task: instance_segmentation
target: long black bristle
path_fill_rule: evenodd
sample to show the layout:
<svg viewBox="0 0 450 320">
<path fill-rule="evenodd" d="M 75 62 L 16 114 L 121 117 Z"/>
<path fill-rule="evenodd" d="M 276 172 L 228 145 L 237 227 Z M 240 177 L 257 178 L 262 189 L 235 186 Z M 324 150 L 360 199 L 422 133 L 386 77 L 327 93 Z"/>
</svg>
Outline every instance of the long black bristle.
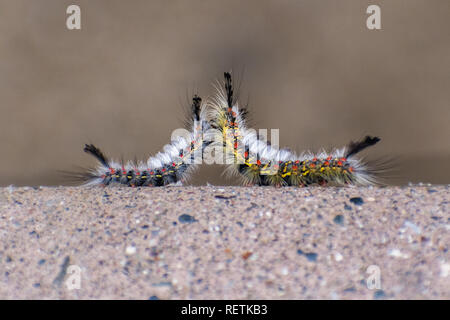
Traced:
<svg viewBox="0 0 450 320">
<path fill-rule="evenodd" d="M 247 120 L 248 118 L 249 112 L 247 108 L 241 108 L 240 111 L 241 118 L 244 120 Z"/>
<path fill-rule="evenodd" d="M 224 73 L 225 83 L 225 90 L 227 95 L 227 99 L 228 107 L 231 108 L 232 108 L 233 104 L 233 93 L 232 78 L 230 73 L 226 72 Z"/>
<path fill-rule="evenodd" d="M 345 156 L 345 157 L 349 157 L 353 155 L 358 153 L 368 147 L 374 145 L 381 140 L 379 137 L 376 137 L 366 136 L 363 140 L 355 142 L 351 141 L 348 146 L 348 150 Z"/>
<path fill-rule="evenodd" d="M 107 158 L 102 152 L 101 150 L 96 147 L 92 144 L 88 145 L 87 143 L 84 148 L 84 152 L 88 153 L 94 156 L 100 163 L 106 167 L 110 168 L 109 162 Z"/>
<path fill-rule="evenodd" d="M 200 121 L 200 113 L 201 103 L 202 99 L 197 95 L 194 95 L 192 103 L 192 111 L 193 119 L 196 121 Z"/>
</svg>

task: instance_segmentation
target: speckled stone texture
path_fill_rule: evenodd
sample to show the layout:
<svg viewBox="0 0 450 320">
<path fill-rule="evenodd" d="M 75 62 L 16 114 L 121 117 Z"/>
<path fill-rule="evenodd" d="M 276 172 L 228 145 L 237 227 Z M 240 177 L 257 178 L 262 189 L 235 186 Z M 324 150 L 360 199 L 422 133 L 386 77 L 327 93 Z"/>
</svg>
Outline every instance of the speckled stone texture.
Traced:
<svg viewBox="0 0 450 320">
<path fill-rule="evenodd" d="M 420 186 L 405 187 L 329 188 L 215 187 L 168 187 L 164 188 L 78 187 L 0 188 L 0 299 L 299 299 L 450 299 L 450 216 L 449 212 L 450 186 Z M 68 289 L 77 273 L 77 265 L 80 271 L 80 289 Z M 375 286 L 379 267 L 381 288 L 368 288 L 367 281 Z"/>
</svg>

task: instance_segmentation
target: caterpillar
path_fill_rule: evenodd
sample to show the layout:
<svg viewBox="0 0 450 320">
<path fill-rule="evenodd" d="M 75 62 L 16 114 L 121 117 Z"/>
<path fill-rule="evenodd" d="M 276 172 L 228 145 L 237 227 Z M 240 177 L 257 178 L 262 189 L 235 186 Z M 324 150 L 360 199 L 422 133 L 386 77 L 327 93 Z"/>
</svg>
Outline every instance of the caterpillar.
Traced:
<svg viewBox="0 0 450 320">
<path fill-rule="evenodd" d="M 355 157 L 359 152 L 379 142 L 379 137 L 367 136 L 359 141 L 351 142 L 345 147 L 328 152 L 323 150 L 316 154 L 308 151 L 297 155 L 289 150 L 275 148 L 258 138 L 255 131 L 246 127 L 247 109 L 240 109 L 234 95 L 234 90 L 231 74 L 225 71 L 223 82 L 219 82 L 216 86 L 216 95 L 207 102 L 207 116 L 211 127 L 215 129 L 207 138 L 212 142 L 211 147 L 222 148 L 225 160 L 229 165 L 226 171 L 232 176 L 239 176 L 244 185 L 277 186 L 283 186 L 334 185 L 338 186 L 349 185 L 366 185 L 379 184 L 378 174 L 381 170 Z"/>
<path fill-rule="evenodd" d="M 109 160 L 100 149 L 92 144 L 86 144 L 84 148 L 85 152 L 95 157 L 98 162 L 98 166 L 76 174 L 71 174 L 72 178 L 80 180 L 86 185 L 98 184 L 103 185 L 118 184 L 130 186 L 163 186 L 177 184 L 181 184 L 188 179 L 198 163 L 198 157 L 201 153 L 204 147 L 208 142 L 203 140 L 203 131 L 208 129 L 208 122 L 206 121 L 204 104 L 198 95 L 194 95 L 192 100 L 191 111 L 187 123 L 187 127 L 191 129 L 186 136 L 178 136 L 168 144 L 163 147 L 163 151 L 150 158 L 145 162 L 129 161 L 126 163 Z"/>
</svg>

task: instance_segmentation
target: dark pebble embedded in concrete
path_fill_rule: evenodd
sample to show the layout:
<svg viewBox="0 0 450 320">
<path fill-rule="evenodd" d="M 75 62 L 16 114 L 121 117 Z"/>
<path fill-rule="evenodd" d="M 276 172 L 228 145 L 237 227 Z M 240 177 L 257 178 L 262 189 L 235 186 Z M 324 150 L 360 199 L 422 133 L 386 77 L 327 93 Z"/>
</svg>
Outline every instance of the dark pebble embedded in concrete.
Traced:
<svg viewBox="0 0 450 320">
<path fill-rule="evenodd" d="M 309 252 L 303 252 L 302 250 L 298 249 L 297 252 L 300 256 L 301 255 L 305 256 L 308 260 L 308 261 L 315 262 L 317 261 L 317 258 L 318 254 L 317 253 Z"/>
<path fill-rule="evenodd" d="M 362 198 L 360 197 L 352 197 L 354 198 L 350 198 L 350 202 L 351 202 L 356 205 L 362 205 L 364 202 Z"/>
<path fill-rule="evenodd" d="M 317 255 L 318 257 L 317 253 L 306 253 L 305 255 L 308 260 L 312 262 L 316 262 L 317 260 Z"/>
<path fill-rule="evenodd" d="M 333 220 L 334 222 L 335 223 L 341 225 L 344 223 L 344 216 L 342 215 L 336 215 Z"/>
<path fill-rule="evenodd" d="M 218 199 L 225 199 L 225 200 L 234 198 L 237 196 L 231 195 L 232 196 L 219 195 L 215 195 L 215 198 Z"/>
<path fill-rule="evenodd" d="M 382 290 L 378 290 L 374 292 L 374 299 L 382 299 L 386 297 L 386 295 L 384 291 Z"/>
<path fill-rule="evenodd" d="M 180 215 L 178 219 L 180 223 L 192 223 L 197 221 L 193 216 L 186 214 Z"/>
</svg>

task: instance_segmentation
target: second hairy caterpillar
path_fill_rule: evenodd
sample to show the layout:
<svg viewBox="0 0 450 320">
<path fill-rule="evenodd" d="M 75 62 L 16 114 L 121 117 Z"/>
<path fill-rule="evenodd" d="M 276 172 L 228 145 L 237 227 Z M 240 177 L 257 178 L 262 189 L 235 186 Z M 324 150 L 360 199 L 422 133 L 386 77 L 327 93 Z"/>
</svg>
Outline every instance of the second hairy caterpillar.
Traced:
<svg viewBox="0 0 450 320">
<path fill-rule="evenodd" d="M 231 163 L 227 171 L 232 175 L 239 176 L 245 185 L 301 186 L 306 186 L 314 184 L 323 185 L 370 185 L 379 183 L 377 176 L 381 169 L 372 166 L 354 156 L 367 147 L 374 146 L 381 138 L 368 136 L 359 141 L 350 143 L 345 147 L 330 152 L 322 151 L 317 154 L 305 152 L 299 155 L 285 149 L 280 150 L 259 139 L 255 131 L 246 127 L 246 119 L 247 110 L 240 109 L 234 95 L 231 73 L 224 73 L 224 82 L 219 84 L 216 95 L 208 104 L 208 116 L 211 126 L 217 130 L 210 139 L 215 142 L 210 147 L 222 148 L 224 152 L 226 163 Z"/>
<path fill-rule="evenodd" d="M 114 161 L 110 161 L 99 148 L 91 144 L 85 145 L 84 151 L 97 159 L 99 165 L 95 168 L 89 169 L 84 172 L 71 175 L 88 185 L 95 184 L 107 185 L 114 184 L 120 184 L 130 186 L 164 186 L 174 184 L 180 184 L 186 180 L 192 172 L 196 165 L 198 156 L 201 155 L 204 145 L 209 143 L 203 140 L 203 131 L 208 128 L 208 124 L 205 118 L 205 109 L 200 96 L 194 95 L 191 110 L 187 125 L 190 130 L 188 136 L 179 136 L 163 147 L 163 151 L 151 157 L 145 162 L 132 162 L 122 163 Z"/>
</svg>

